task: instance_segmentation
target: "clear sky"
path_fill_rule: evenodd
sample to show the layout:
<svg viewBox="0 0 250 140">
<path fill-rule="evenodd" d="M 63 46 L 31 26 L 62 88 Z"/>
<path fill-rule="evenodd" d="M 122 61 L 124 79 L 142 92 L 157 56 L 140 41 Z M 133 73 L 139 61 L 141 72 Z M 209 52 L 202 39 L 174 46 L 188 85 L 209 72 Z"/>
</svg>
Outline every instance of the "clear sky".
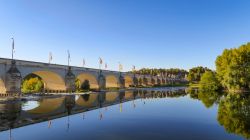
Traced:
<svg viewBox="0 0 250 140">
<path fill-rule="evenodd" d="M 71 65 L 82 66 L 82 59 L 85 58 L 87 67 L 98 68 L 98 59 L 100 55 L 108 65 L 108 69 L 117 70 L 119 61 L 124 65 L 124 71 L 130 70 L 134 64 L 137 68 L 145 67 L 166 68 L 176 67 L 187 69 L 200 65 L 215 69 L 214 61 L 218 55 L 222 53 L 223 49 L 228 48 L 237 47 L 250 41 L 250 0 L 0 0 L 0 57 L 11 58 L 11 37 L 15 37 L 15 58 L 43 62 L 48 62 L 48 56 L 51 51 L 53 55 L 53 59 L 52 63 L 61 64 L 67 64 L 67 50 L 71 51 Z"/>
</svg>

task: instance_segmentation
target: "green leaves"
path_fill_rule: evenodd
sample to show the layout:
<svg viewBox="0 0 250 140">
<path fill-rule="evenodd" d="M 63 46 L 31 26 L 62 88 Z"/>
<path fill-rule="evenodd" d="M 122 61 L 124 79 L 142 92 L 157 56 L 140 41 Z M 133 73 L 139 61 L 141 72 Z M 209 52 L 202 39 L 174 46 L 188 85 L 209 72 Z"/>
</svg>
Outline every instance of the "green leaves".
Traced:
<svg viewBox="0 0 250 140">
<path fill-rule="evenodd" d="M 215 73 L 211 71 L 207 71 L 202 75 L 201 80 L 199 83 L 199 90 L 204 91 L 216 91 L 220 89 L 220 85 L 219 81 L 218 81 Z"/>
<path fill-rule="evenodd" d="M 193 83 L 197 83 L 201 80 L 201 76 L 207 71 L 211 71 L 211 70 L 205 67 L 197 66 L 199 67 L 195 67 L 189 70 L 188 78 L 189 82 Z"/>
<path fill-rule="evenodd" d="M 249 90 L 250 76 L 250 43 L 247 44 L 242 46 L 238 48 L 224 50 L 224 51 L 221 56 L 218 56 L 216 60 L 216 70 L 218 77 L 218 79 L 224 88 L 228 89 L 230 91 L 242 91 Z"/>
<path fill-rule="evenodd" d="M 41 79 L 37 76 L 33 75 L 26 77 L 23 82 L 22 85 L 22 92 L 25 93 L 34 93 L 41 92 L 43 88 L 43 83 Z"/>
</svg>

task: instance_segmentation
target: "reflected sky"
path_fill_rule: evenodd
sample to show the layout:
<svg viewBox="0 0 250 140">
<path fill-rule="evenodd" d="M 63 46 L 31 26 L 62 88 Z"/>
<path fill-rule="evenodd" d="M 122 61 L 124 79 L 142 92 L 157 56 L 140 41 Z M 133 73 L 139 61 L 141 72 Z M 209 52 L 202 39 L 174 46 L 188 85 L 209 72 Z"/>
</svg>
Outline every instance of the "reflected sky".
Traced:
<svg viewBox="0 0 250 140">
<path fill-rule="evenodd" d="M 31 110 L 38 107 L 39 106 L 39 102 L 37 101 L 28 101 L 22 104 L 22 110 L 26 111 Z"/>
<path fill-rule="evenodd" d="M 224 139 L 231 140 L 243 139 L 243 137 L 232 133 L 228 133 L 224 127 L 218 123 L 217 119 L 218 109 L 218 104 L 215 103 L 207 108 L 202 100 L 191 98 L 185 91 L 185 89 L 171 89 L 168 88 L 159 90 L 151 89 L 140 91 L 128 91 L 120 93 L 116 92 L 108 93 L 99 96 L 99 94 L 95 94 L 97 103 L 92 102 L 94 105 L 90 107 L 81 106 L 81 110 L 77 102 L 81 99 L 86 102 L 88 102 L 95 97 L 91 95 L 86 95 L 78 97 L 74 96 L 73 98 L 64 98 L 62 106 L 66 108 L 61 107 L 57 108 L 54 112 L 49 114 L 52 118 L 46 119 L 38 123 L 17 128 L 11 130 L 11 138 L 17 140 L 42 140 L 46 139 L 75 140 L 90 139 L 117 140 L 160 139 L 169 139 L 173 140 L 182 139 L 196 139 L 198 140 L 203 139 L 208 140 L 212 139 L 219 140 Z M 7 140 L 10 136 L 10 130 L 0 132 L 0 139 Z M 113 102 L 106 102 L 107 98 L 111 98 L 111 94 L 117 97 Z M 71 108 L 71 115 L 67 115 L 67 110 L 64 112 L 60 112 L 60 109 L 66 109 Z M 37 119 L 33 116 L 31 117 L 21 111 L 21 115 L 27 115 L 20 118 L 24 119 L 29 117 L 34 119 Z M 48 99 L 42 99 L 37 102 L 44 102 Z M 31 102 L 30 105 L 34 107 L 35 102 Z M 37 115 L 41 117 L 48 117 L 45 115 Z M 203 101 L 205 97 L 200 95 Z"/>
</svg>

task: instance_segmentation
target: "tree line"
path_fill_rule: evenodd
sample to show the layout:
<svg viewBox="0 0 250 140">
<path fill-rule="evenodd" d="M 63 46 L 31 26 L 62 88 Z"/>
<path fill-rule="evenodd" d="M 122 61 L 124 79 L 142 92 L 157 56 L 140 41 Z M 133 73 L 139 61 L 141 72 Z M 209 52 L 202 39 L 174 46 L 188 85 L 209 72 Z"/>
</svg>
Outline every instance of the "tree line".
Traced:
<svg viewBox="0 0 250 140">
<path fill-rule="evenodd" d="M 226 90 L 230 92 L 248 92 L 250 88 L 250 56 L 250 43 L 247 43 L 237 48 L 227 49 L 224 50 L 222 54 L 218 56 L 215 62 L 216 66 L 216 70 L 215 71 L 209 70 L 199 70 L 199 72 L 193 72 L 199 75 L 194 76 L 192 75 L 192 71 L 189 71 L 189 74 L 188 79 L 191 81 L 195 81 L 194 79 L 198 80 L 199 86 L 201 90 L 219 90 L 221 89 Z"/>
<path fill-rule="evenodd" d="M 136 74 L 148 75 L 157 76 L 163 76 L 171 78 L 184 78 L 188 75 L 188 71 L 184 70 L 185 69 L 173 68 L 168 69 L 158 68 L 160 69 L 154 68 L 143 68 L 138 70 L 132 71 L 132 72 Z"/>
</svg>

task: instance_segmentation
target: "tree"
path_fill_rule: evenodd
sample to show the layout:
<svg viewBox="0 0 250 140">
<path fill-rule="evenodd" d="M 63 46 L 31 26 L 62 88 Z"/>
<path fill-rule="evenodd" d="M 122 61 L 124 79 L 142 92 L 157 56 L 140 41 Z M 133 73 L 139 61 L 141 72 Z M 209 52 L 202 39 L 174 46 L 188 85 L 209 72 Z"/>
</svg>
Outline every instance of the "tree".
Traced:
<svg viewBox="0 0 250 140">
<path fill-rule="evenodd" d="M 38 75 L 30 74 L 32 75 L 28 75 L 23 81 L 22 84 L 22 92 L 25 93 L 34 93 L 41 92 L 43 89 L 44 84 L 43 83 L 40 77 L 36 76 Z"/>
<path fill-rule="evenodd" d="M 218 115 L 217 119 L 220 124 L 225 128 L 227 132 L 232 133 L 233 133 L 244 136 L 247 140 L 248 139 L 250 138 L 250 99 L 248 95 L 247 96 L 238 94 L 228 94 L 226 97 L 221 100 L 219 106 L 218 111 Z"/>
<path fill-rule="evenodd" d="M 243 45 L 238 48 L 229 49 L 225 49 L 222 55 L 218 56 L 216 60 L 216 71 L 218 75 L 218 79 L 224 88 L 228 89 L 230 91 L 237 91 L 237 92 L 250 90 L 249 89 L 250 83 L 250 73 L 249 75 L 250 69 L 250 43 Z"/>
<path fill-rule="evenodd" d="M 202 76 L 200 81 L 199 84 L 199 90 L 204 91 L 218 91 L 220 88 L 220 84 L 216 76 L 216 73 L 211 71 L 206 71 Z"/>
<path fill-rule="evenodd" d="M 213 91 L 201 91 L 201 89 L 198 93 L 198 99 L 204 104 L 206 108 L 210 108 L 211 107 L 215 104 L 218 104 L 220 101 L 220 99 L 222 95 L 221 93 Z"/>
<path fill-rule="evenodd" d="M 76 91 L 79 91 L 77 92 L 81 91 L 81 81 L 78 79 L 75 80 Z"/>
<path fill-rule="evenodd" d="M 206 67 L 198 66 L 199 67 L 195 67 L 189 70 L 188 77 L 187 77 L 189 81 L 189 82 L 194 83 L 198 83 L 200 80 L 202 75 L 207 71 L 212 71 Z"/>
</svg>

